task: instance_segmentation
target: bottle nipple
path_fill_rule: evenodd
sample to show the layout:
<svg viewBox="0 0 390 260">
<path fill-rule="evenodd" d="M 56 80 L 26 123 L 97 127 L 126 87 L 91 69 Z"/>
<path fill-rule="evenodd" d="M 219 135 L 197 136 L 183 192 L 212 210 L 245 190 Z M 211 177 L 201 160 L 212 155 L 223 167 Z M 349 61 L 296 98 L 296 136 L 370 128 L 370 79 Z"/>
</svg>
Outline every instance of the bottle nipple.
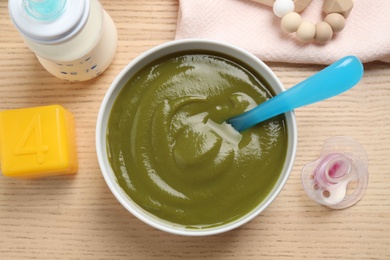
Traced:
<svg viewBox="0 0 390 260">
<path fill-rule="evenodd" d="M 350 138 L 344 137 L 334 137 L 327 140 L 323 146 L 320 157 L 315 161 L 308 163 L 302 170 L 302 183 L 305 190 L 309 197 L 318 203 L 334 209 L 341 209 L 351 206 L 357 202 L 363 197 L 368 181 L 368 171 L 367 156 L 363 147 L 359 144 Z"/>
<path fill-rule="evenodd" d="M 30 17 L 37 20 L 42 21 L 49 22 L 54 20 L 60 16 L 63 12 L 65 8 L 67 0 L 23 0 L 23 6 L 25 11 L 28 15 Z"/>
</svg>

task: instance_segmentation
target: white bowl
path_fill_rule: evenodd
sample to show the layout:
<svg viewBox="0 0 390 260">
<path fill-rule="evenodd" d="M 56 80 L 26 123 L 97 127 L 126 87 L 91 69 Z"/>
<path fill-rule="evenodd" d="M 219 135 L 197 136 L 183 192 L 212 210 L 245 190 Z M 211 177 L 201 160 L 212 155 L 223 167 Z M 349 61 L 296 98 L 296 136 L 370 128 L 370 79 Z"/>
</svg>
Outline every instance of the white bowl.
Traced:
<svg viewBox="0 0 390 260">
<path fill-rule="evenodd" d="M 158 229 L 174 234 L 192 236 L 199 236 L 212 235 L 225 232 L 236 228 L 248 222 L 262 212 L 272 202 L 282 189 L 288 178 L 294 162 L 297 144 L 297 128 L 294 113 L 290 112 L 285 113 L 288 134 L 288 149 L 283 169 L 277 182 L 264 201 L 249 213 L 234 221 L 220 226 L 202 229 L 186 229 L 185 227 L 168 222 L 154 216 L 144 210 L 131 200 L 118 184 L 117 180 L 108 160 L 106 145 L 106 133 L 108 121 L 112 107 L 119 93 L 131 77 L 146 65 L 162 57 L 179 52 L 198 50 L 208 51 L 225 54 L 243 62 L 262 75 L 272 88 L 275 93 L 279 93 L 285 90 L 283 86 L 270 68 L 255 56 L 244 50 L 228 44 L 209 40 L 190 39 L 169 42 L 153 48 L 140 55 L 126 66 L 114 80 L 105 96 L 100 109 L 97 121 L 96 132 L 96 147 L 99 164 L 106 183 L 119 202 L 131 213 L 142 221 Z"/>
</svg>

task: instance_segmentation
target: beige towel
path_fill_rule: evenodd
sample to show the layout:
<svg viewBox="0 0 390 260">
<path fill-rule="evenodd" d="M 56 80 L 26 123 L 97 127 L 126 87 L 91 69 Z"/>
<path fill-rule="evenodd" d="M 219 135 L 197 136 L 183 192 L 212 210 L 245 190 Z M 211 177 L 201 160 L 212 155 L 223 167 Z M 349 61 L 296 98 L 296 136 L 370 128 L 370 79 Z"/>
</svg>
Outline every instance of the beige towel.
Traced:
<svg viewBox="0 0 390 260">
<path fill-rule="evenodd" d="M 364 62 L 378 60 L 390 62 L 390 0 L 354 0 L 354 6 L 347 20 L 344 30 L 336 34 L 331 41 L 325 44 L 307 43 L 300 42 L 294 34 L 285 34 L 280 28 L 280 19 L 273 14 L 272 8 L 250 0 L 180 0 L 180 7 L 176 35 L 176 39 L 191 38 L 203 38 L 223 41 L 243 48 L 251 52 L 264 61 L 269 61 L 298 63 L 329 64 L 346 55 L 356 55 Z M 324 0 L 314 0 L 301 14 L 303 19 L 315 23 L 323 20 L 322 5 Z"/>
</svg>

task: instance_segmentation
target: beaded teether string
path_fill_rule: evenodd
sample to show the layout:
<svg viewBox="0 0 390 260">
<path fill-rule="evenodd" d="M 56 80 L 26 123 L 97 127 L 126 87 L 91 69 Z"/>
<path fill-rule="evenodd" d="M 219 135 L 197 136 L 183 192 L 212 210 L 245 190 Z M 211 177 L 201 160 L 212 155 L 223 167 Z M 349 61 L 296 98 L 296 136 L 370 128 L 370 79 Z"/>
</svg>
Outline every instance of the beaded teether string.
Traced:
<svg viewBox="0 0 390 260">
<path fill-rule="evenodd" d="M 343 30 L 345 25 L 345 21 L 349 14 L 353 6 L 352 0 L 325 0 L 323 6 L 323 11 L 326 15 L 325 20 L 314 25 L 312 22 L 303 21 L 299 13 L 294 12 L 295 6 L 294 2 L 299 2 L 300 0 L 276 0 L 273 4 L 273 13 L 281 19 L 281 27 L 284 32 L 289 33 L 296 33 L 297 38 L 304 42 L 308 42 L 314 40 L 319 43 L 327 43 L 333 36 L 333 34 Z M 310 4 L 311 0 L 309 0 Z"/>
</svg>

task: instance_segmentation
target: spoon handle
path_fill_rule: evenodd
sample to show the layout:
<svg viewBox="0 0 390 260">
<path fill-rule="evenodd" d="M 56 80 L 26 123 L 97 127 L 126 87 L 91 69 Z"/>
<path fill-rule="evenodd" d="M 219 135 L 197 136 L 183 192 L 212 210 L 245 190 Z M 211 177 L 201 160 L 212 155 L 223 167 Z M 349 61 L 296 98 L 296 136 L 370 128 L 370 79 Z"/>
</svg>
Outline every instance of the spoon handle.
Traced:
<svg viewBox="0 0 390 260">
<path fill-rule="evenodd" d="M 300 107 L 324 100 L 342 93 L 356 85 L 361 79 L 363 75 L 363 65 L 357 57 L 353 56 L 346 56 L 303 81 L 252 109 L 242 114 L 227 120 L 233 127 L 240 132 L 258 123 L 280 114 L 293 110 Z"/>
</svg>

